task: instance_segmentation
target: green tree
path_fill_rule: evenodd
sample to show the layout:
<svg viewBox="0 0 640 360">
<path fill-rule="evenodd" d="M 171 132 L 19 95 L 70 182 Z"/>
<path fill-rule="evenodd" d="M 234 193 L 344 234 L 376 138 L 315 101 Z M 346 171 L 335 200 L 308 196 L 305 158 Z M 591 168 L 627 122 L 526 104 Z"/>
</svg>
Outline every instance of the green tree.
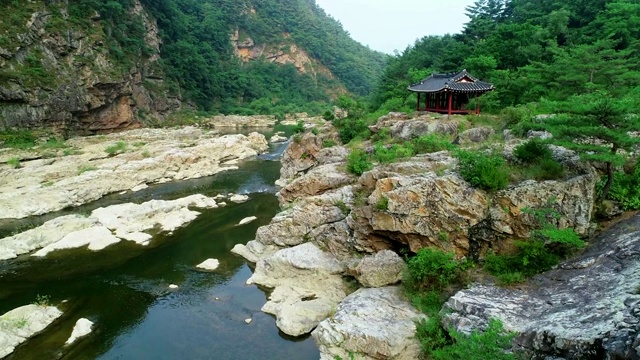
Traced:
<svg viewBox="0 0 640 360">
<path fill-rule="evenodd" d="M 586 94 L 574 96 L 563 104 L 563 113 L 548 120 L 544 127 L 553 133 L 557 143 L 575 151 L 585 160 L 605 163 L 607 179 L 600 195 L 600 199 L 606 198 L 614 180 L 614 166 L 623 164 L 627 158 L 620 151 L 633 151 L 634 146 L 640 142 L 640 138 L 631 136 L 629 132 L 640 130 L 640 118 L 634 115 L 629 115 L 625 106 L 625 101 L 614 97 L 604 91 L 595 91 Z"/>
</svg>

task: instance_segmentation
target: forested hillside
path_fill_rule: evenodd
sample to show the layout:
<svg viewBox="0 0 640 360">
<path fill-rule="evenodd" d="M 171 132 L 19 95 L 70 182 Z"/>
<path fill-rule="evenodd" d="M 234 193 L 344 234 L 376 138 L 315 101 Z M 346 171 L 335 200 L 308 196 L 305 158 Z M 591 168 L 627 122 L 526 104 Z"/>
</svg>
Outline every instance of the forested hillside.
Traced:
<svg viewBox="0 0 640 360">
<path fill-rule="evenodd" d="M 280 102 L 302 104 L 314 100 L 328 100 L 327 89 L 335 90 L 343 84 L 350 92 L 360 95 L 367 95 L 372 89 L 383 68 L 385 56 L 369 49 L 351 39 L 338 22 L 329 17 L 316 5 L 314 0 L 294 0 L 290 1 L 262 0 L 239 1 L 235 0 L 142 0 L 145 7 L 158 19 L 163 41 L 161 52 L 167 73 L 170 78 L 178 82 L 191 98 L 204 108 L 217 107 L 227 108 L 241 98 L 244 105 L 258 100 L 254 107 L 257 111 Z M 232 45 L 228 40 L 236 28 L 242 37 L 249 37 L 257 44 L 277 44 L 285 53 L 291 45 L 296 45 L 307 51 L 311 57 L 330 70 L 331 74 L 317 73 L 314 77 L 307 74 L 300 75 L 293 66 L 276 66 L 261 59 L 243 66 L 234 55 Z"/>
<path fill-rule="evenodd" d="M 538 101 L 542 98 L 551 101 L 563 101 L 573 95 L 586 93 L 598 90 L 617 97 L 640 91 L 640 3 L 636 0 L 537 0 L 479 0 L 466 9 L 470 20 L 460 34 L 424 37 L 391 61 L 374 96 L 374 107 L 378 108 L 385 103 L 392 108 L 415 102 L 407 95 L 406 86 L 425 77 L 433 71 L 442 72 L 456 71 L 465 68 L 480 78 L 494 83 L 496 90 L 483 98 L 485 108 L 496 109 Z"/>
<path fill-rule="evenodd" d="M 329 101 L 343 94 L 368 95 L 383 70 L 387 55 L 373 51 L 351 39 L 340 23 L 326 15 L 312 0 L 292 0 L 285 2 L 274 0 L 37 0 L 0 0 L 3 15 L 0 22 L 0 129 L 50 127 L 72 132 L 98 132 L 129 127 L 142 121 L 153 122 L 183 108 L 225 113 L 264 113 L 281 114 L 305 111 L 318 113 L 327 109 Z"/>
</svg>

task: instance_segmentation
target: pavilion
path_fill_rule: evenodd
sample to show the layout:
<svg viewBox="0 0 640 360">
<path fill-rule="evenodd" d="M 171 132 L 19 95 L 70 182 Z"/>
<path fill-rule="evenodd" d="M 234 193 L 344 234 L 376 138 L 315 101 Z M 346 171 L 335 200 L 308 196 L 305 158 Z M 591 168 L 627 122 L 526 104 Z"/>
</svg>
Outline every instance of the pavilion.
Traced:
<svg viewBox="0 0 640 360">
<path fill-rule="evenodd" d="M 417 93 L 417 100 L 416 111 L 427 111 L 441 113 L 450 115 L 455 114 L 469 114 L 471 113 L 480 114 L 480 108 L 477 99 L 479 95 L 493 90 L 493 85 L 486 82 L 480 81 L 469 74 L 466 70 L 457 73 L 439 74 L 434 73 L 419 83 L 409 86 L 408 90 Z M 468 105 L 475 96 L 475 109 L 472 110 L 467 108 Z M 424 105 L 421 109 L 421 94 L 425 94 L 424 99 Z"/>
</svg>

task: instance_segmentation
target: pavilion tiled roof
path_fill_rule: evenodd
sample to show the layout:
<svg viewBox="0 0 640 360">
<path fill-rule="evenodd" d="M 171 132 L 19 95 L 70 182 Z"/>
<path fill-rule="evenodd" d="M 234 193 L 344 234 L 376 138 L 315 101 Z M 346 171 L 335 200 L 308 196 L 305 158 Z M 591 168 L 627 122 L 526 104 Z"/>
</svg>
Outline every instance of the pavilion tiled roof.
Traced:
<svg viewBox="0 0 640 360">
<path fill-rule="evenodd" d="M 481 81 L 471 76 L 466 70 L 462 70 L 461 72 L 444 74 L 433 74 L 419 83 L 411 85 L 408 89 L 413 92 L 432 93 L 446 91 L 471 93 L 476 92 L 484 92 L 493 90 L 493 84 Z M 460 81 L 466 78 L 472 81 Z"/>
</svg>

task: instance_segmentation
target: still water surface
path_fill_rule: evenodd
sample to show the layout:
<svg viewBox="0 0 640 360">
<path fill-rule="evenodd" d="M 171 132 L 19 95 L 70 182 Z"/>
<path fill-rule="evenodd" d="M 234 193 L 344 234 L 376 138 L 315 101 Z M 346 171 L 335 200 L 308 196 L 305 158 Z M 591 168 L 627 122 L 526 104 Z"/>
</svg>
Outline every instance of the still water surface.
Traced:
<svg viewBox="0 0 640 360">
<path fill-rule="evenodd" d="M 61 319 L 19 348 L 6 359 L 302 359 L 317 359 L 320 354 L 309 337 L 293 339 L 277 331 L 274 318 L 259 311 L 266 300 L 265 292 L 252 285 L 244 285 L 252 272 L 244 260 L 230 253 L 232 246 L 253 239 L 257 228 L 268 223 L 278 210 L 273 183 L 279 176 L 281 145 L 268 154 L 243 162 L 238 170 L 221 173 L 211 177 L 155 186 L 140 192 L 108 196 L 92 204 L 44 217 L 0 224 L 0 232 L 7 232 L 16 227 L 42 222 L 52 217 L 74 212 L 87 213 L 97 207 L 126 202 L 142 202 L 152 199 L 174 199 L 197 193 L 213 196 L 230 192 L 248 194 L 251 200 L 243 204 L 230 203 L 225 207 L 203 211 L 199 219 L 167 236 L 156 236 L 150 246 L 143 248 L 125 241 L 99 252 L 91 252 L 81 249 L 56 252 L 41 260 L 25 256 L 0 264 L 0 314 L 19 306 L 34 302 L 38 296 L 49 296 L 51 304 L 60 304 L 65 313 Z M 95 323 L 93 333 L 70 347 L 63 346 L 77 320 L 84 316 Z M 220 267 L 216 272 L 207 273 L 195 271 L 193 267 L 208 258 L 220 259 Z M 242 226 L 235 226 L 243 217 L 258 216 L 258 221 Z M 178 284 L 179 290 L 168 290 L 170 284 Z M 249 325 L 244 322 L 247 318 L 253 319 Z"/>
</svg>

